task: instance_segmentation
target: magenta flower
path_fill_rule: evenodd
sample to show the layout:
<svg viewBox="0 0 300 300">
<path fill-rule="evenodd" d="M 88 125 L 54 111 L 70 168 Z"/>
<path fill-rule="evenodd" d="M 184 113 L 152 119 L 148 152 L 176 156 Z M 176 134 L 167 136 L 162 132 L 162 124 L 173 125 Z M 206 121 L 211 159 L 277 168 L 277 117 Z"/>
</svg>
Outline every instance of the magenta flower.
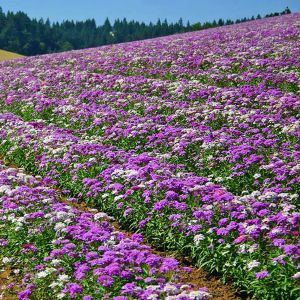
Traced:
<svg viewBox="0 0 300 300">
<path fill-rule="evenodd" d="M 238 237 L 232 242 L 235 244 L 239 244 L 245 242 L 248 238 L 248 236 L 246 235 L 242 235 Z"/>
</svg>

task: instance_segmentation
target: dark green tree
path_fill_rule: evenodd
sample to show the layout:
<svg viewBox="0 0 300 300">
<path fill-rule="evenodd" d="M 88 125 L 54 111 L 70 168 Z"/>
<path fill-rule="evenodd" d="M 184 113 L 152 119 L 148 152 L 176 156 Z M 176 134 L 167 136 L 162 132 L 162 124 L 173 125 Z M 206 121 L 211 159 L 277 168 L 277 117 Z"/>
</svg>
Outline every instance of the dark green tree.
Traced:
<svg viewBox="0 0 300 300">
<path fill-rule="evenodd" d="M 89 19 L 85 21 L 77 21 L 67 20 L 60 23 L 58 22 L 52 23 L 48 20 L 29 18 L 26 13 L 20 12 L 15 13 L 11 12 L 4 13 L 0 6 L 0 49 L 11 51 L 27 55 L 33 55 L 93 47 L 103 45 L 130 41 L 156 37 L 172 34 L 190 31 L 199 30 L 249 21 L 249 18 L 238 19 L 237 21 L 219 19 L 218 21 L 191 24 L 188 21 L 185 26 L 181 17 L 176 23 L 169 23 L 165 18 L 162 22 L 160 19 L 154 24 L 151 22 L 148 24 L 141 22 L 116 19 L 113 25 L 107 17 L 102 25 L 97 26 L 95 19 Z M 275 16 L 292 13 L 288 7 L 283 12 L 266 15 L 265 17 Z M 260 14 L 255 19 L 260 19 Z"/>
</svg>

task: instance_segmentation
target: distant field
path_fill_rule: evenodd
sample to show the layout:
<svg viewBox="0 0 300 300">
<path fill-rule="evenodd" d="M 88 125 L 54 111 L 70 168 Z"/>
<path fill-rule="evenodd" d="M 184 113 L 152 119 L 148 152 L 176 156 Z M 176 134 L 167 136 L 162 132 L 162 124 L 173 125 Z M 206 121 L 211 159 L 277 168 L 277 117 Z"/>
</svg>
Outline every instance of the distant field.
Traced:
<svg viewBox="0 0 300 300">
<path fill-rule="evenodd" d="M 7 60 L 9 60 L 23 57 L 24 56 L 15 53 L 6 51 L 4 50 L 0 50 L 0 61 Z"/>
</svg>

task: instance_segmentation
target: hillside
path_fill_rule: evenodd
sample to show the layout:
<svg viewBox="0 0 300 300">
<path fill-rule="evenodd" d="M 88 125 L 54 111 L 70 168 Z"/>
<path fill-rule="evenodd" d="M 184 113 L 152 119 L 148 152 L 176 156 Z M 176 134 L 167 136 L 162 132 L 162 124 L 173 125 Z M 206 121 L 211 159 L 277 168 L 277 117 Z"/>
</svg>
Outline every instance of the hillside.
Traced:
<svg viewBox="0 0 300 300">
<path fill-rule="evenodd" d="M 6 192 L 0 200 L 0 207 L 6 214 L 0 221 L 0 235 L 8 248 L 0 247 L 0 257 L 14 252 L 19 264 L 29 266 L 23 272 L 34 299 L 48 300 L 50 292 L 52 298 L 77 298 L 88 295 L 86 299 L 207 299 L 208 294 L 180 297 L 178 289 L 163 284 L 174 279 L 175 260 L 169 259 L 161 268 L 156 257 L 141 257 L 132 242 L 119 245 L 105 222 L 101 231 L 91 220 L 92 216 L 83 214 L 76 218 L 58 204 L 53 192 L 48 203 L 60 209 L 60 216 L 51 217 L 47 203 L 48 194 L 45 185 L 61 189 L 65 196 L 94 207 L 114 218 L 120 227 L 136 233 L 134 242 L 141 242 L 141 233 L 156 249 L 184 257 L 186 261 L 211 273 L 217 272 L 226 281 L 257 299 L 299 299 L 300 217 L 300 99 L 299 95 L 300 69 L 300 13 L 153 39 L 27 58 L 0 64 L 0 154 L 8 163 L 40 178 L 41 189 L 34 191 L 15 182 L 7 184 L 8 173 L 2 181 Z M 43 233 L 49 229 L 51 240 L 59 236 L 55 242 L 48 242 L 46 234 L 37 240 L 25 230 L 32 222 L 36 226 L 28 232 Z M 37 243 L 36 255 L 19 247 L 23 244 Z M 46 201 L 39 206 L 40 193 L 45 193 Z M 26 214 L 15 204 L 18 200 L 26 209 Z M 166 297 L 171 288 L 175 296 Z M 56 288 L 48 290 L 49 282 Z"/>
<path fill-rule="evenodd" d="M 11 52 L 6 51 L 4 50 L 0 50 L 0 61 L 10 60 L 18 58 L 20 58 L 24 57 L 24 56 Z"/>
</svg>

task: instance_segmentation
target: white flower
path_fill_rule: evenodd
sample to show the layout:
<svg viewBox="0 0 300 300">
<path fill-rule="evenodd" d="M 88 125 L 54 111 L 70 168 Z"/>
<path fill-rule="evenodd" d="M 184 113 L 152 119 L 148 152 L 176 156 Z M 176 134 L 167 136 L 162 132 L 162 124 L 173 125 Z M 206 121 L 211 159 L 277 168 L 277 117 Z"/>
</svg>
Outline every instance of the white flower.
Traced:
<svg viewBox="0 0 300 300">
<path fill-rule="evenodd" d="M 247 252 L 247 248 L 246 244 L 241 244 L 239 247 L 239 248 L 238 252 L 241 253 L 246 253 Z"/>
<path fill-rule="evenodd" d="M 10 191 L 11 191 L 11 187 L 8 185 L 4 185 L 0 186 L 0 193 L 6 193 Z"/>
<path fill-rule="evenodd" d="M 184 284 L 180 286 L 180 289 L 184 291 L 185 290 L 187 290 L 191 287 L 187 284 Z"/>
<path fill-rule="evenodd" d="M 254 268 L 259 266 L 260 264 L 260 262 L 256 260 L 254 260 L 252 261 L 247 264 L 247 268 L 250 270 L 252 270 Z"/>
<path fill-rule="evenodd" d="M 300 272 L 298 272 L 296 273 L 291 277 L 294 279 L 300 279 Z"/>
<path fill-rule="evenodd" d="M 60 299 L 64 298 L 66 295 L 66 294 L 62 292 L 58 294 L 57 293 L 57 298 Z"/>
<path fill-rule="evenodd" d="M 255 231 L 258 227 L 259 226 L 252 224 L 254 225 L 250 225 L 246 227 L 246 233 L 249 234 L 250 234 Z"/>
<path fill-rule="evenodd" d="M 52 201 L 52 199 L 48 198 L 44 199 L 43 198 L 42 203 L 44 203 L 45 204 L 53 202 Z"/>
<path fill-rule="evenodd" d="M 160 297 L 156 294 L 152 294 L 148 296 L 147 299 L 148 300 L 155 300 L 160 299 L 157 297 Z"/>
<path fill-rule="evenodd" d="M 198 300 L 205 299 L 209 297 L 211 297 L 211 296 L 208 292 L 204 291 L 193 291 L 188 294 L 188 295 L 190 299 Z"/>
<path fill-rule="evenodd" d="M 215 182 L 216 182 L 220 183 L 224 181 L 224 178 L 220 177 L 216 177 L 218 178 L 215 178 Z"/>
<path fill-rule="evenodd" d="M 116 202 L 123 198 L 123 195 L 119 195 L 115 197 L 114 198 L 114 199 Z"/>
<path fill-rule="evenodd" d="M 62 222 L 58 222 L 54 227 L 55 231 L 62 231 L 66 226 L 67 225 Z"/>
<path fill-rule="evenodd" d="M 60 287 L 63 285 L 60 283 L 56 282 L 52 282 L 49 286 L 50 288 L 55 289 L 56 287 Z"/>
<path fill-rule="evenodd" d="M 251 194 L 251 196 L 255 197 L 259 197 L 261 194 L 261 192 L 259 191 L 253 191 Z"/>
<path fill-rule="evenodd" d="M 3 263 L 5 264 L 9 263 L 13 261 L 13 258 L 12 257 L 8 258 L 10 257 L 4 257 L 2 260 Z"/>
<path fill-rule="evenodd" d="M 38 272 L 36 275 L 36 278 L 44 278 L 48 276 L 48 273 L 45 271 L 40 271 L 42 272 Z"/>
<path fill-rule="evenodd" d="M 51 261 L 51 265 L 56 266 L 61 265 L 59 264 L 63 261 L 58 259 L 54 259 Z"/>
<path fill-rule="evenodd" d="M 205 239 L 205 236 L 202 234 L 197 234 L 199 235 L 195 235 L 194 238 L 194 242 L 197 247 L 199 245 L 201 241 Z"/>
<path fill-rule="evenodd" d="M 22 230 L 23 228 L 23 224 L 21 223 L 17 223 L 15 229 L 16 232 Z"/>
<path fill-rule="evenodd" d="M 149 285 L 147 288 L 147 290 L 155 290 L 153 291 L 157 290 L 160 290 L 160 286 L 158 285 Z"/>
<path fill-rule="evenodd" d="M 36 278 L 44 278 L 48 276 L 50 274 L 56 271 L 56 269 L 51 267 L 46 268 L 44 271 L 39 272 L 36 274 Z"/>
<path fill-rule="evenodd" d="M 164 286 L 163 290 L 168 293 L 175 293 L 179 290 L 173 285 L 168 283 Z"/>
<path fill-rule="evenodd" d="M 71 218 L 69 217 L 74 217 L 74 214 L 69 212 L 59 211 L 60 212 L 56 212 L 58 213 L 56 214 L 58 218 L 63 220 L 66 219 Z M 68 206 L 64 206 L 66 207 L 65 208 L 70 209 L 72 208 Z"/>
<path fill-rule="evenodd" d="M 256 244 L 254 244 L 250 246 L 248 250 L 249 253 L 253 253 L 258 249 L 258 245 Z"/>
<path fill-rule="evenodd" d="M 70 277 L 69 276 L 65 274 L 62 274 L 58 276 L 58 280 L 62 282 L 66 282 L 69 281 Z"/>
<path fill-rule="evenodd" d="M 9 221 L 16 222 L 16 218 L 14 214 L 12 214 L 8 216 L 7 219 Z"/>
<path fill-rule="evenodd" d="M 176 296 L 168 296 L 164 299 L 167 300 L 176 300 Z"/>
<path fill-rule="evenodd" d="M 108 215 L 106 213 L 100 212 L 94 215 L 94 220 L 96 221 L 100 219 L 104 219 L 108 217 Z"/>
</svg>

